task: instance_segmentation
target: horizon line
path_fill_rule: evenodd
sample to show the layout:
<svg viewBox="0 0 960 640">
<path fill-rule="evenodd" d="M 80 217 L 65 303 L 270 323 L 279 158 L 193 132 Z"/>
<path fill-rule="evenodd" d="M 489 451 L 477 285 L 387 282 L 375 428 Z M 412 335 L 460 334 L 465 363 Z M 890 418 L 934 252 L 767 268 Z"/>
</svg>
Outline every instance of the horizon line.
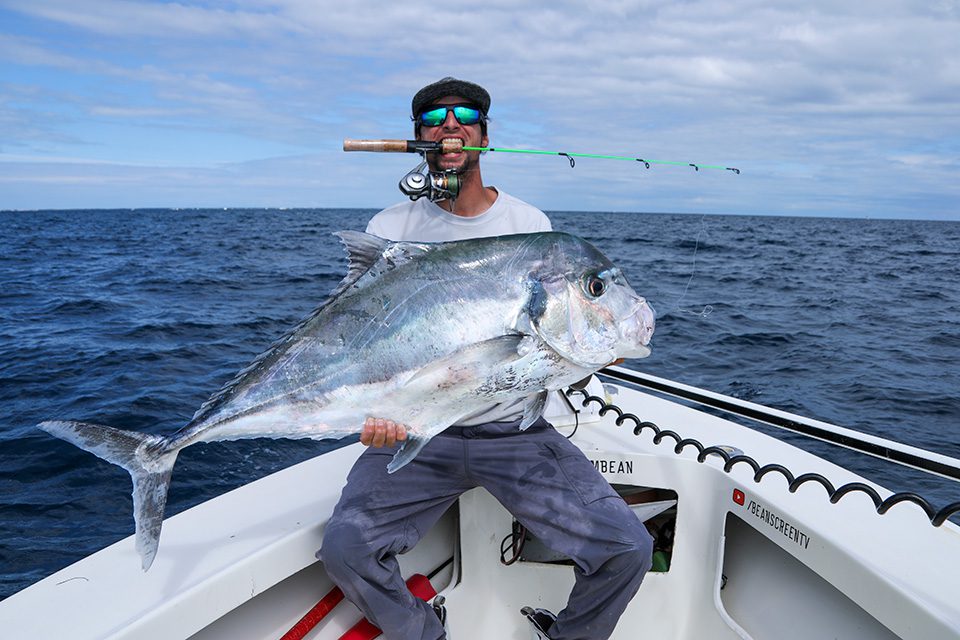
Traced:
<svg viewBox="0 0 960 640">
<path fill-rule="evenodd" d="M 0 209 L 0 214 L 15 213 L 55 213 L 78 212 L 112 212 L 183 211 L 187 212 L 210 211 L 368 211 L 377 212 L 384 207 L 330 207 L 308 206 L 207 206 L 185 207 L 143 206 L 141 207 L 109 207 L 57 208 Z M 920 217 L 905 218 L 899 217 L 875 217 L 859 215 L 848 215 L 805 213 L 719 213 L 688 211 L 638 211 L 614 210 L 543 209 L 544 213 L 599 214 L 670 215 L 694 216 L 731 217 L 800 218 L 850 220 L 893 221 L 960 222 L 960 219 Z"/>
</svg>

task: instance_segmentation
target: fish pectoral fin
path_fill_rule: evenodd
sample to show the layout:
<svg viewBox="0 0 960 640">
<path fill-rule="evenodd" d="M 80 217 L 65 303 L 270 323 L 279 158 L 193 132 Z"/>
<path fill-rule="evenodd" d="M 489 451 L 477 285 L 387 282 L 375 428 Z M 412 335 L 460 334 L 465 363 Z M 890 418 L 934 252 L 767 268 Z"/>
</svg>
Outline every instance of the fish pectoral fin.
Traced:
<svg viewBox="0 0 960 640">
<path fill-rule="evenodd" d="M 418 386 L 437 389 L 450 389 L 459 388 L 466 384 L 472 384 L 492 370 L 521 357 L 518 351 L 525 336 L 512 334 L 493 338 L 469 345 L 439 360 L 432 362 L 418 371 L 405 382 L 405 387 Z"/>
<path fill-rule="evenodd" d="M 525 402 L 522 419 L 519 425 L 519 430 L 523 431 L 528 428 L 541 417 L 546 406 L 548 398 L 549 392 L 544 390 L 528 398 Z"/>
<path fill-rule="evenodd" d="M 484 401 L 472 402 L 468 399 L 458 402 L 456 409 L 449 407 L 449 397 L 466 393 L 476 400 L 480 398 L 479 389 L 489 383 L 499 370 L 522 357 L 519 352 L 521 343 L 527 336 L 510 334 L 493 338 L 469 345 L 420 369 L 405 382 L 403 389 L 424 405 L 435 407 L 426 412 L 428 417 L 422 416 L 423 422 L 418 425 L 418 432 L 425 435 L 408 435 L 406 440 L 387 467 L 388 473 L 394 473 L 412 460 L 435 434 L 455 423 L 464 416 L 483 407 Z M 535 421 L 542 411 L 542 406 L 538 409 L 530 409 L 537 414 L 529 422 Z"/>
<path fill-rule="evenodd" d="M 387 472 L 391 474 L 402 468 L 415 458 L 416 456 L 430 440 L 430 437 L 409 435 L 386 468 Z"/>
</svg>

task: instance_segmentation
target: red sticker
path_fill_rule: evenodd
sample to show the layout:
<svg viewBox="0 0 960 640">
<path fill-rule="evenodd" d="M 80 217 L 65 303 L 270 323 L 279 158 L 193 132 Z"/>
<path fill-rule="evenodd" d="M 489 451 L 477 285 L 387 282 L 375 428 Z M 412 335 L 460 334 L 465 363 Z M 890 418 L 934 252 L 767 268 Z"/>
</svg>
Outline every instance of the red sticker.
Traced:
<svg viewBox="0 0 960 640">
<path fill-rule="evenodd" d="M 739 505 L 743 506 L 745 502 L 745 496 L 744 492 L 738 489 L 734 489 L 733 494 L 733 501 Z"/>
</svg>

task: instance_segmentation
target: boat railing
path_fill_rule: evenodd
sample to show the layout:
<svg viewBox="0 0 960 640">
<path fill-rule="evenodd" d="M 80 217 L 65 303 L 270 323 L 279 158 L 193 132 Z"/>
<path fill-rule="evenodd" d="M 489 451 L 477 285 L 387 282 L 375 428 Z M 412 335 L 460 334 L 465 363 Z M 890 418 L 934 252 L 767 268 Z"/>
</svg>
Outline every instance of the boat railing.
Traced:
<svg viewBox="0 0 960 640">
<path fill-rule="evenodd" d="M 960 459 L 780 410 L 618 366 L 601 369 L 599 375 L 616 381 L 718 410 L 853 450 L 955 481 L 960 481 Z M 582 394 L 584 404 L 595 402 L 602 405 L 601 412 L 616 411 L 618 425 L 631 418 L 636 424 L 635 435 L 650 427 L 655 433 L 654 442 L 658 444 L 665 436 L 675 439 L 677 454 L 690 444 L 699 450 L 698 460 L 702 462 L 711 454 L 721 456 L 725 461 L 724 471 L 729 472 L 738 463 L 747 463 L 753 468 L 755 481 L 759 482 L 766 473 L 779 472 L 787 478 L 791 493 L 807 482 L 816 482 L 824 486 L 834 504 L 849 492 L 868 493 L 881 515 L 899 502 L 912 502 L 922 508 L 936 527 L 955 514 L 960 513 L 960 500 L 936 510 L 923 498 L 911 492 L 896 493 L 883 499 L 873 486 L 861 482 L 849 483 L 837 488 L 824 476 L 814 473 L 796 476 L 780 464 L 761 465 L 751 457 L 724 447 L 706 446 L 696 440 L 683 438 L 674 432 L 661 429 L 657 426 L 585 392 L 572 390 L 571 394 Z"/>
</svg>

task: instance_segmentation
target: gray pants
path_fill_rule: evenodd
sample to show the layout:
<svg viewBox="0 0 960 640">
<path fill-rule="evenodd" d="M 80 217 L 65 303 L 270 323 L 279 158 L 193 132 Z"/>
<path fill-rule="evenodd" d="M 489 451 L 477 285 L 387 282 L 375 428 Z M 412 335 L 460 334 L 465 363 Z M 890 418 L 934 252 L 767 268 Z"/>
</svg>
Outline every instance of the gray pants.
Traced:
<svg viewBox="0 0 960 640">
<path fill-rule="evenodd" d="M 320 555 L 331 578 L 374 624 L 383 629 L 386 640 L 439 640 L 445 633 L 431 607 L 408 593 L 395 556 L 413 547 L 458 497 L 472 487 L 484 487 L 532 533 L 551 548 L 574 559 L 575 587 L 549 634 L 556 640 L 600 640 L 608 638 L 651 565 L 652 539 L 641 522 L 580 451 L 542 418 L 525 432 L 518 432 L 517 423 L 493 423 L 472 427 L 452 427 L 434 438 L 409 465 L 388 476 L 385 468 L 396 448 L 368 449 L 357 459 L 325 532 Z"/>
</svg>

